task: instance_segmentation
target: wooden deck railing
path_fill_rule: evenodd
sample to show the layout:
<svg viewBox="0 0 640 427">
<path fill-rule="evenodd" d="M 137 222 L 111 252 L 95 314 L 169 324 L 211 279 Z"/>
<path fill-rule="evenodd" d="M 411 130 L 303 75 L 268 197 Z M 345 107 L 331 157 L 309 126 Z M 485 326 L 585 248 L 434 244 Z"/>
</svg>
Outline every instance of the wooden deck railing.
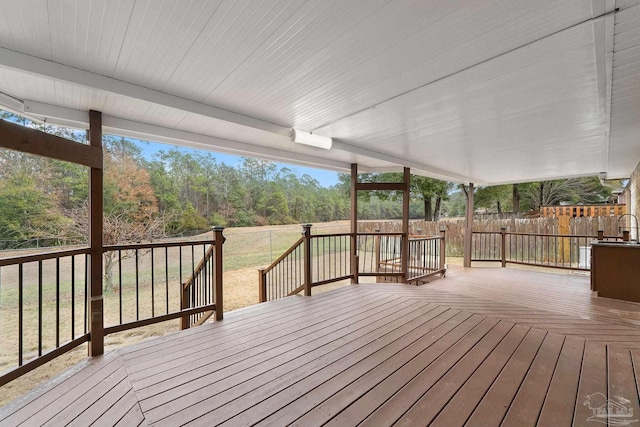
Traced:
<svg viewBox="0 0 640 427">
<path fill-rule="evenodd" d="M 441 230 L 439 236 L 409 236 L 407 266 L 403 267 L 402 249 L 404 236 L 400 233 L 364 233 L 358 235 L 359 246 L 358 251 L 361 262 L 359 276 L 375 276 L 379 278 L 395 278 L 397 282 L 417 283 L 431 276 L 445 274 L 445 254 L 446 248 L 445 231 Z"/>
<path fill-rule="evenodd" d="M 224 240 L 221 228 L 214 228 L 214 240 L 206 240 L 105 246 L 103 250 L 104 269 L 103 273 L 104 335 L 174 319 L 181 319 L 181 328 L 202 324 L 214 313 L 218 320 L 222 318 L 222 247 Z M 88 323 L 88 303 L 90 247 L 83 247 L 74 249 L 0 259 L 0 308 L 2 319 L 0 327 L 0 386 L 92 339 Z"/>
<path fill-rule="evenodd" d="M 359 276 L 373 276 L 379 279 L 389 278 L 414 284 L 436 274 L 445 275 L 445 244 L 444 231 L 438 236 L 410 236 L 409 241 L 409 254 L 405 265 L 403 265 L 402 247 L 405 236 L 401 233 L 358 233 L 355 237 L 350 233 L 311 235 L 311 225 L 303 225 L 303 237 L 268 267 L 259 270 L 259 300 L 263 302 L 297 294 L 303 292 L 309 296 L 313 287 L 349 279 L 356 283 Z M 354 240 L 356 245 L 354 260 L 352 246 Z"/>
<path fill-rule="evenodd" d="M 440 236 L 416 237 L 410 238 L 409 243 L 408 273 L 407 278 L 408 283 L 420 281 L 432 276 L 439 275 L 444 276 L 446 272 L 445 267 L 446 242 L 445 235 L 445 230 L 440 230 Z"/>
<path fill-rule="evenodd" d="M 301 237 L 297 242 L 292 245 L 288 250 L 272 263 L 269 267 L 259 270 L 259 301 L 262 302 L 277 299 L 296 294 L 305 289 L 304 288 L 306 273 L 305 275 L 304 266 L 309 264 L 304 261 L 305 252 L 303 244 L 305 239 Z"/>
<path fill-rule="evenodd" d="M 507 232 L 505 228 L 500 231 L 473 232 L 472 241 L 472 262 L 500 262 L 504 268 L 507 263 L 586 271 L 590 270 L 590 246 L 591 242 L 598 239 L 603 240 L 618 240 L 618 236 L 542 234 L 530 233 Z"/>
<path fill-rule="evenodd" d="M 87 306 L 89 247 L 43 253 L 0 259 L 0 286 L 2 321 L 0 325 L 0 372 L 6 371 L 0 378 L 0 386 L 88 341 Z"/>
</svg>

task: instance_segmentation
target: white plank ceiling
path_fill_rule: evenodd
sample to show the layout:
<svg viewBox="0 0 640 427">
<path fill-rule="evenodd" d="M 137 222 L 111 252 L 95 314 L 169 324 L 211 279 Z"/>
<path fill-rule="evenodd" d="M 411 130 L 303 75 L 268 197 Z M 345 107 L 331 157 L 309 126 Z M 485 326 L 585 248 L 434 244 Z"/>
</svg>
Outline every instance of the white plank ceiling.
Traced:
<svg viewBox="0 0 640 427">
<path fill-rule="evenodd" d="M 89 109 L 103 111 L 106 132 L 345 171 L 356 161 L 362 171 L 396 170 L 406 165 L 415 173 L 462 182 L 493 184 L 598 174 L 613 178 L 628 177 L 640 159 L 640 0 L 441 0 L 164 0 L 0 0 L 0 106 L 40 120 L 85 128 Z M 323 150 L 291 143 L 289 134 L 292 127 L 335 138 L 332 150 Z"/>
</svg>

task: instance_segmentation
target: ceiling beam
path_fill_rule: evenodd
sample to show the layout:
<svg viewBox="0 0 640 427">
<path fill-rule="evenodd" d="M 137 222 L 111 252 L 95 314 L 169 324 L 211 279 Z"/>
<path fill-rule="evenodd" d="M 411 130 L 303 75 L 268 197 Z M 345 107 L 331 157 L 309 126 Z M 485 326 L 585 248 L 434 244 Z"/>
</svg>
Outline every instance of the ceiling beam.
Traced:
<svg viewBox="0 0 640 427">
<path fill-rule="evenodd" d="M 471 177 L 458 174 L 438 167 L 434 167 L 416 162 L 400 158 L 346 143 L 342 141 L 334 139 L 332 149 L 337 149 L 364 156 L 397 164 L 402 167 L 411 167 L 412 173 L 455 182 L 460 183 L 467 183 L 472 182 L 477 183 L 483 181 Z"/>
<path fill-rule="evenodd" d="M 295 164 L 326 169 L 341 172 L 350 172 L 350 163 L 348 163 L 315 157 L 304 154 L 246 143 L 170 128 L 103 115 L 103 123 L 104 133 L 195 148 L 237 155 L 256 157 L 276 161 L 288 161 Z M 89 112 L 25 100 L 22 111 L 15 111 L 35 121 L 81 129 L 87 129 L 89 125 Z"/>
<path fill-rule="evenodd" d="M 0 146 L 9 149 L 22 152 L 75 163 L 93 168 L 102 169 L 103 165 L 103 154 L 101 149 L 73 141 L 54 135 L 3 120 L 0 120 Z"/>
<path fill-rule="evenodd" d="M 143 123 L 131 121 L 125 119 L 107 116 L 103 116 L 103 126 L 106 133 L 151 141 L 155 141 L 230 154 L 252 157 L 256 157 L 277 162 L 287 162 L 303 166 L 307 166 L 342 172 L 347 172 L 350 168 L 350 164 L 333 160 L 315 157 L 303 154 L 214 137 L 206 135 Z"/>
<path fill-rule="evenodd" d="M 3 48 L 0 48 L 0 67 L 11 69 L 38 76 L 49 78 L 79 86 L 150 102 L 155 104 L 220 120 L 289 137 L 291 132 L 290 128 L 244 115 L 155 90 L 58 63 Z"/>
<path fill-rule="evenodd" d="M 602 157 L 602 166 L 600 172 L 606 174 L 609 169 L 610 136 L 613 69 L 613 53 L 614 35 L 615 15 L 610 13 L 615 7 L 615 2 L 612 0 L 603 1 L 597 0 L 592 0 L 592 12 L 594 16 L 606 14 L 604 19 L 593 21 L 594 47 L 594 54 L 596 62 L 596 71 L 599 105 L 599 110 L 601 121 L 601 137 L 603 150 Z"/>
<path fill-rule="evenodd" d="M 137 122 L 105 115 L 103 119 L 104 126 L 108 128 L 105 132 L 117 135 L 181 145 L 201 149 L 213 150 L 231 154 L 260 157 L 265 159 L 279 161 L 289 161 L 297 164 L 323 168 L 341 172 L 349 172 L 350 164 L 306 155 L 289 151 L 281 150 L 245 143 L 154 125 Z M 376 172 L 401 171 L 401 167 L 411 167 L 413 173 L 438 179 L 459 182 L 481 182 L 482 180 L 467 177 L 448 171 L 419 163 L 398 158 L 382 153 L 348 144 L 334 139 L 332 150 L 339 150 L 362 156 L 397 164 L 396 168 L 367 168 L 360 164 L 359 167 L 362 172 Z M 19 112 L 36 121 L 44 122 L 81 129 L 87 129 L 89 121 L 88 112 L 46 104 L 25 99 L 23 103 L 23 111 Z"/>
</svg>

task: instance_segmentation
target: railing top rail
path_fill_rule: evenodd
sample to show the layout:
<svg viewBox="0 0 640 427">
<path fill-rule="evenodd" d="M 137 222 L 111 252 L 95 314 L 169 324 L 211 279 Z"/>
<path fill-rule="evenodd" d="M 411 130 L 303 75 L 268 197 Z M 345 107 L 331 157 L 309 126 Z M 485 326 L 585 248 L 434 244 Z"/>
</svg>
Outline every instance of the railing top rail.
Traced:
<svg viewBox="0 0 640 427">
<path fill-rule="evenodd" d="M 583 235 L 561 234 L 538 233 L 511 232 L 507 232 L 504 234 L 511 235 L 536 236 L 541 237 L 551 237 L 574 238 L 588 238 L 597 239 L 597 235 Z"/>
<path fill-rule="evenodd" d="M 295 250 L 295 249 L 303 243 L 304 239 L 304 237 L 302 237 L 297 241 L 285 252 L 279 257 L 270 265 L 261 271 L 265 274 L 270 271 L 279 263 Z"/>
<path fill-rule="evenodd" d="M 539 233 L 521 232 L 517 232 L 505 231 L 505 235 L 518 235 L 527 236 L 550 237 L 577 238 L 588 238 L 597 239 L 598 235 L 588 235 L 580 234 L 581 235 L 574 234 L 561 234 Z M 473 231 L 472 234 L 493 234 L 500 235 L 502 231 Z M 604 239 L 616 239 L 620 238 L 620 236 L 604 236 Z"/>
<path fill-rule="evenodd" d="M 159 248 L 170 247 L 187 246 L 210 245 L 216 244 L 214 239 L 210 239 L 208 240 L 199 240 L 177 241 L 167 242 L 145 243 L 128 244 L 114 245 L 107 245 L 103 247 L 103 252 L 119 250 L 125 250 L 146 249 Z"/>
<path fill-rule="evenodd" d="M 68 250 L 45 252 L 36 254 L 15 256 L 15 257 L 0 258 L 0 267 L 13 265 L 59 258 L 90 253 L 90 247 L 83 247 L 85 248 L 80 248 Z"/>
</svg>

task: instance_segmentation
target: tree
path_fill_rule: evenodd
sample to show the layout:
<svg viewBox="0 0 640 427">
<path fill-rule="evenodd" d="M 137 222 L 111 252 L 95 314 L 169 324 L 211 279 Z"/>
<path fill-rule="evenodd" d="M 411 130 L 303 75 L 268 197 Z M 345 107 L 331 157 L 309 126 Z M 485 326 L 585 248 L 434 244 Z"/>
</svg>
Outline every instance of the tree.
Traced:
<svg viewBox="0 0 640 427">
<path fill-rule="evenodd" d="M 559 205 L 561 201 L 573 204 L 585 204 L 602 203 L 607 201 L 611 194 L 611 190 L 600 183 L 598 177 L 585 177 L 583 178 L 574 178 L 561 180 L 543 181 L 524 184 L 519 185 L 522 201 L 528 209 L 535 210 L 539 210 L 543 206 Z"/>
<path fill-rule="evenodd" d="M 484 186 L 477 189 L 474 196 L 474 203 L 475 207 L 481 208 L 483 207 L 491 210 L 496 209 L 497 213 L 502 213 L 505 209 L 510 211 L 512 204 L 512 185 L 498 185 L 496 186 Z"/>
<path fill-rule="evenodd" d="M 266 218 L 268 218 L 270 224 L 286 224 L 289 220 L 289 211 L 286 198 L 282 190 L 275 183 L 271 183 L 268 187 L 268 194 L 263 201 L 264 205 L 260 205 L 260 209 L 265 213 Z"/>
<path fill-rule="evenodd" d="M 157 201 L 150 180 L 149 173 L 139 164 L 139 160 L 135 158 L 135 150 L 123 150 L 124 144 L 105 144 L 104 155 L 104 192 L 103 241 L 105 245 L 110 245 L 145 241 L 150 241 L 165 236 L 165 229 L 167 218 L 163 215 L 159 215 Z M 74 237 L 87 236 L 89 231 L 89 216 L 88 201 L 86 201 L 81 206 L 67 210 L 66 215 L 73 220 L 67 231 L 68 235 Z M 117 263 L 116 252 L 105 252 L 104 259 L 105 290 L 113 290 L 112 270 Z M 123 260 L 131 255 L 124 252 Z"/>
<path fill-rule="evenodd" d="M 442 201 L 447 199 L 449 193 L 453 187 L 452 183 L 421 176 L 411 175 L 410 184 L 410 196 L 412 200 L 419 201 L 423 207 L 424 219 L 427 221 L 437 220 L 439 218 Z M 403 178 L 402 173 L 381 173 L 379 174 L 362 174 L 360 180 L 362 182 L 402 182 Z M 384 200 L 392 199 L 397 201 L 402 193 L 393 191 L 389 192 L 376 191 L 372 193 L 379 199 Z M 435 209 L 433 204 L 435 198 Z"/>
<path fill-rule="evenodd" d="M 68 221 L 57 209 L 57 201 L 55 195 L 47 194 L 42 186 L 38 185 L 36 178 L 32 175 L 22 172 L 0 179 L 0 240 L 14 240 L 18 241 L 42 237 L 56 239 L 61 238 L 59 231 L 67 225 Z"/>
</svg>

